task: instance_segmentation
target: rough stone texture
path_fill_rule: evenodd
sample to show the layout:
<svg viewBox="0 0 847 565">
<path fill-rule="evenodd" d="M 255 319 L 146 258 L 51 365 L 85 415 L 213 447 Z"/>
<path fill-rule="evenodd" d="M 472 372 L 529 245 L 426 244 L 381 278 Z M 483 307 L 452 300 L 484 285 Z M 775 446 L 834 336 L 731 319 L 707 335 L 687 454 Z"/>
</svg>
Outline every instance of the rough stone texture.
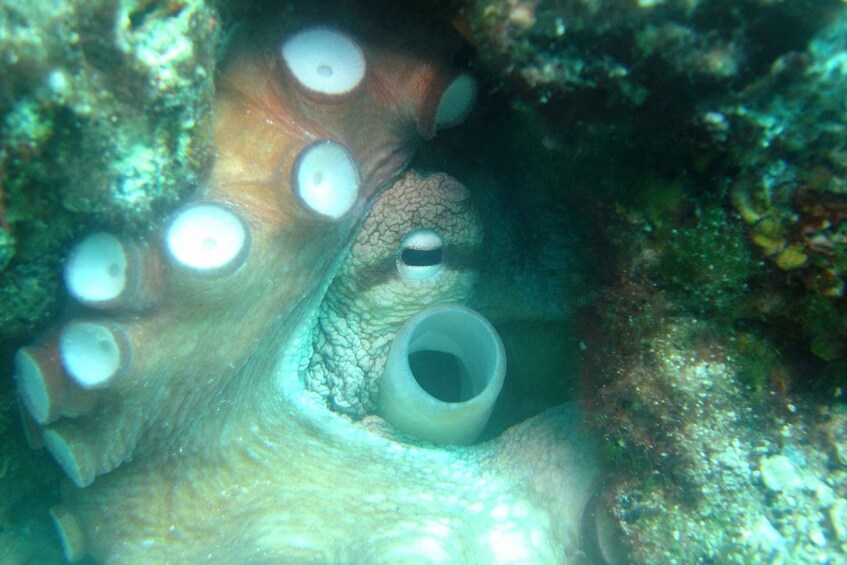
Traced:
<svg viewBox="0 0 847 565">
<path fill-rule="evenodd" d="M 786 54 L 773 63 L 768 73 L 739 93 L 735 101 L 716 106 L 713 114 L 726 124 L 726 147 L 740 170 L 732 185 L 732 203 L 746 225 L 756 249 L 788 279 L 798 282 L 799 299 L 782 307 L 783 315 L 802 327 L 815 355 L 825 361 L 837 361 L 847 355 L 844 343 L 847 336 L 847 309 L 844 304 L 847 281 L 847 159 L 847 107 L 844 102 L 847 85 L 847 10 L 842 9 L 827 26 L 821 29 L 805 49 Z"/>
<path fill-rule="evenodd" d="M 767 0 L 746 0 L 740 3 L 723 0 L 669 0 L 647 1 L 615 0 L 499 0 L 465 2 L 461 25 L 470 41 L 480 49 L 480 60 L 495 73 L 540 103 L 559 102 L 569 94 L 580 94 L 602 105 L 635 107 L 644 106 L 648 99 L 685 96 L 693 99 L 719 92 L 725 92 L 764 71 L 779 54 L 802 46 L 822 18 L 838 4 L 838 0 L 778 2 Z M 596 105 L 572 109 L 572 115 L 588 116 L 603 107 Z M 771 34 L 774 29 L 785 30 L 778 37 Z"/>
<path fill-rule="evenodd" d="M 534 1 L 505 0 L 500 2 L 465 2 L 456 23 L 478 50 L 478 62 L 490 75 L 492 89 L 504 88 L 549 156 L 548 166 L 572 175 L 557 186 L 562 200 L 581 209 L 598 227 L 579 231 L 583 242 L 596 238 L 604 252 L 592 267 L 593 288 L 607 288 L 582 314 L 586 356 L 585 391 L 593 401 L 622 480 L 616 488 L 619 518 L 627 529 L 637 562 L 680 562 L 773 560 L 797 563 L 844 560 L 843 462 L 838 455 L 842 443 L 846 349 L 844 197 L 845 4 L 837 1 Z M 773 462 L 789 462 L 803 488 L 777 491 L 767 488 L 761 473 L 773 471 Z M 738 531 L 727 521 L 734 517 L 747 526 Z M 728 431 L 740 441 L 728 445 L 723 434 Z M 675 489 L 680 484 L 690 488 L 691 497 Z M 822 424 L 830 438 L 819 436 Z"/>
<path fill-rule="evenodd" d="M 200 183 L 209 160 L 209 118 L 213 89 L 214 51 L 218 36 L 217 12 L 206 1 L 194 0 L 167 3 L 141 0 L 89 0 L 76 2 L 53 1 L 29 3 L 6 1 L 0 3 L 0 71 L 4 79 L 0 89 L 0 286 L 0 342 L 16 342 L 55 313 L 58 303 L 59 262 L 69 241 L 86 229 L 107 227 L 125 232 L 145 231 L 162 219 L 181 197 Z"/>
<path fill-rule="evenodd" d="M 843 442 L 844 410 L 816 406 L 810 399 L 777 395 L 775 383 L 758 393 L 748 386 L 752 369 L 747 357 L 756 354 L 758 363 L 771 363 L 767 370 L 775 376 L 786 369 L 774 355 L 762 355 L 756 334 L 734 332 L 708 322 L 670 315 L 662 296 L 640 297 L 622 292 L 623 297 L 611 301 L 618 337 L 629 335 L 628 345 L 616 344 L 617 361 L 609 363 L 593 357 L 591 378 L 600 383 L 595 409 L 607 434 L 608 448 L 619 477 L 606 494 L 628 538 L 634 562 L 700 563 L 704 562 L 745 563 L 767 559 L 782 563 L 842 562 L 847 555 L 843 522 L 845 477 L 835 456 L 833 442 Z M 609 347 L 599 336 L 588 345 L 599 355 Z M 648 329 L 635 320 L 653 317 Z M 828 438 L 819 427 L 830 431 Z"/>
<path fill-rule="evenodd" d="M 457 23 L 478 50 L 479 61 L 498 83 L 531 105 L 543 123 L 542 143 L 552 152 L 580 151 L 589 160 L 592 153 L 603 153 L 611 172 L 600 176 L 600 183 L 624 182 L 620 192 L 604 191 L 611 198 L 640 200 L 632 212 L 644 214 L 653 225 L 680 222 L 679 198 L 688 199 L 687 212 L 719 203 L 729 224 L 738 214 L 746 225 L 744 231 L 760 255 L 776 268 L 768 291 L 781 296 L 790 287 L 793 298 L 771 306 L 768 314 L 786 321 L 810 343 L 815 355 L 828 362 L 844 358 L 845 308 L 838 298 L 844 295 L 847 202 L 844 197 L 844 94 L 847 88 L 844 60 L 844 2 L 684 0 L 644 1 L 604 0 L 510 1 L 466 3 Z"/>
</svg>

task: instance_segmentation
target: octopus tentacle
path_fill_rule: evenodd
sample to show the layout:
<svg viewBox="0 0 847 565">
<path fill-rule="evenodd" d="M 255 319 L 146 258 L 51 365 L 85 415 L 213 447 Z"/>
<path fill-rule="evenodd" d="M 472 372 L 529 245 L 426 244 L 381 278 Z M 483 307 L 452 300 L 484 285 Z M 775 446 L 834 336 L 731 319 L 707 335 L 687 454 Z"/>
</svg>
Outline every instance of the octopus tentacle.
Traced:
<svg viewBox="0 0 847 565">
<path fill-rule="evenodd" d="M 562 407 L 504 433 L 497 441 L 467 448 L 434 449 L 404 437 L 379 418 L 367 414 L 358 425 L 324 405 L 339 403 L 308 390 L 302 382 L 323 374 L 316 367 L 335 368 L 360 398 L 378 375 L 357 376 L 348 362 L 362 356 L 381 368 L 390 342 L 405 316 L 427 304 L 469 296 L 475 275 L 462 261 L 482 239 L 466 188 L 444 174 L 422 175 L 410 171 L 378 199 L 350 251 L 324 290 L 325 298 L 303 301 L 264 337 L 226 388 L 227 403 L 204 424 L 210 449 L 183 449 L 164 458 L 140 457 L 99 478 L 86 489 L 65 488 L 65 503 L 52 510 L 69 559 L 89 552 L 103 559 L 120 561 L 205 559 L 213 562 L 290 561 L 384 563 L 446 561 L 473 563 L 547 563 L 574 555 L 584 507 L 594 492 L 598 468 L 592 443 L 582 431 L 573 406 Z M 405 240 L 424 227 L 442 234 L 444 267 L 427 278 L 407 280 L 396 271 Z M 337 335 L 375 336 L 375 340 L 327 347 L 328 327 L 317 323 L 345 319 L 352 330 Z"/>
<path fill-rule="evenodd" d="M 347 10 L 321 21 L 316 14 L 244 24 L 232 37 L 218 75 L 214 122 L 216 161 L 206 182 L 150 238 L 132 241 L 110 233 L 91 234 L 71 252 L 65 272 L 66 287 L 77 302 L 63 322 L 17 355 L 17 382 L 36 446 L 41 438 L 70 480 L 52 514 L 69 561 L 89 553 L 106 562 L 125 562 L 512 563 L 550 563 L 578 559 L 582 512 L 596 489 L 598 469 L 593 443 L 583 435 L 575 407 L 566 405 L 507 431 L 495 441 L 463 447 L 426 443 L 470 443 L 484 425 L 503 380 L 503 348 L 491 324 L 462 306 L 428 306 L 469 302 L 477 279 L 475 261 L 484 235 L 468 189 L 449 175 L 405 170 L 418 144 L 465 118 L 476 97 L 476 81 L 448 64 L 456 41 L 423 21 L 398 20 L 397 29 L 381 28 Z M 392 344 L 406 377 L 411 373 L 412 339 L 394 339 L 418 313 L 447 312 L 451 329 L 426 342 L 434 353 L 460 352 L 458 362 L 473 363 L 480 343 L 495 353 L 486 362 L 485 405 L 469 418 L 439 418 L 438 437 L 387 416 L 381 381 Z M 475 400 L 471 392 L 438 405 L 454 415 Z M 400 408 L 410 416 L 422 408 L 413 402 Z M 458 349 L 442 344 L 466 339 L 472 344 Z"/>
<path fill-rule="evenodd" d="M 420 63 L 381 44 L 365 42 L 356 32 L 332 31 L 332 52 L 337 54 L 340 44 L 361 68 L 351 91 L 335 97 L 304 90 L 293 69 L 316 64 L 302 58 L 313 51 L 290 48 L 305 37 L 330 28 L 287 21 L 246 25 L 231 41 L 229 54 L 221 65 L 215 124 L 217 160 L 207 184 L 167 222 L 158 240 L 127 241 L 106 233 L 93 234 L 75 246 L 66 265 L 65 279 L 69 292 L 82 305 L 102 314 L 75 316 L 41 346 L 23 349 L 18 356 L 18 377 L 23 400 L 36 422 L 45 426 L 46 445 L 76 485 L 87 486 L 99 476 L 138 456 L 164 457 L 175 451 L 207 448 L 206 422 L 229 410 L 225 391 L 247 374 L 258 346 L 277 347 L 290 338 L 291 319 L 311 313 L 326 286 L 315 282 L 330 279 L 368 205 L 368 200 L 401 172 L 415 148 L 416 118 L 405 105 L 387 104 L 364 84 L 377 77 L 402 76 Z M 331 73 L 347 72 L 337 66 Z"/>
</svg>

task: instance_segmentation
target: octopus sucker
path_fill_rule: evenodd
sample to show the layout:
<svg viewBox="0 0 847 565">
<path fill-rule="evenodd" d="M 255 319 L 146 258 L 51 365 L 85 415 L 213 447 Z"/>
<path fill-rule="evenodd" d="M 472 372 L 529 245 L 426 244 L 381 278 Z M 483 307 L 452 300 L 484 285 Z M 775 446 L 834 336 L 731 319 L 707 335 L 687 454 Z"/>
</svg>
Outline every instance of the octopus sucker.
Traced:
<svg viewBox="0 0 847 565">
<path fill-rule="evenodd" d="M 244 262 L 249 252 L 251 241 L 250 231 L 238 213 L 217 202 L 198 202 L 181 210 L 172 220 L 165 231 L 164 240 L 169 259 L 178 268 L 188 269 L 194 274 L 213 277 L 218 277 L 237 270 Z"/>
<path fill-rule="evenodd" d="M 475 78 L 450 64 L 459 41 L 433 23 L 410 18 L 393 20 L 388 32 L 347 10 L 323 22 L 314 13 L 243 24 L 231 38 L 219 70 L 214 126 L 216 161 L 205 183 L 147 239 L 129 240 L 105 231 L 89 235 L 71 249 L 63 276 L 75 302 L 63 321 L 17 355 L 18 388 L 36 439 L 40 436 L 69 479 L 52 514 L 68 561 L 91 555 L 100 562 L 521 563 L 575 563 L 585 559 L 584 512 L 600 486 L 597 448 L 575 405 L 565 404 L 510 428 L 491 441 L 477 442 L 500 391 L 506 370 L 505 350 L 495 327 L 471 308 L 485 236 L 471 188 L 445 173 L 408 169 L 416 148 L 443 128 L 457 126 L 469 113 L 478 93 Z"/>
<path fill-rule="evenodd" d="M 64 272 L 65 285 L 68 292 L 77 302 L 93 309 L 112 309 L 116 307 L 124 307 L 140 309 L 145 308 L 150 300 L 154 300 L 158 289 L 151 289 L 144 283 L 150 280 L 150 268 L 144 269 L 141 263 L 140 251 L 133 243 L 122 241 L 110 233 L 98 232 L 88 236 L 75 247 L 74 251 L 67 259 Z"/>
<path fill-rule="evenodd" d="M 326 102 L 339 101 L 354 94 L 364 81 L 367 67 L 365 54 L 354 40 L 341 31 L 323 27 L 311 27 L 298 32 L 287 38 L 280 48 L 283 62 L 296 87 L 301 88 L 307 96 Z"/>
</svg>

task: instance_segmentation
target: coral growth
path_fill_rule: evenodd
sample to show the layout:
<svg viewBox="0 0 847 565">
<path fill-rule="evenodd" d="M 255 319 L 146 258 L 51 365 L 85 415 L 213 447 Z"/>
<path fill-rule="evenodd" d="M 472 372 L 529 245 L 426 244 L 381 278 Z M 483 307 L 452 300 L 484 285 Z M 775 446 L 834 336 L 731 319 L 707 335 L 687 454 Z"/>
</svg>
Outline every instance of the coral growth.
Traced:
<svg viewBox="0 0 847 565">
<path fill-rule="evenodd" d="M 832 362 L 845 358 L 843 342 L 847 334 L 844 322 L 847 312 L 844 305 L 846 257 L 847 201 L 844 196 L 847 131 L 844 126 L 845 112 L 841 101 L 847 85 L 843 68 L 846 14 L 842 9 L 814 38 L 805 50 L 789 53 L 775 61 L 769 72 L 739 94 L 737 102 L 725 104 L 720 108 L 729 125 L 731 153 L 740 170 L 732 186 L 732 203 L 748 227 L 749 235 L 759 252 L 785 274 L 799 296 L 781 308 L 779 314 L 793 324 L 798 324 L 815 355 L 825 361 Z"/>
<path fill-rule="evenodd" d="M 201 0 L 169 3 L 96 1 L 92 2 L 23 3 L 11 1 L 0 3 L 0 73 L 4 78 L 0 93 L 0 218 L 4 233 L 0 238 L 1 292 L 4 306 L 0 319 L 0 341 L 18 343 L 57 312 L 60 297 L 57 267 L 67 244 L 91 225 L 141 233 L 155 225 L 184 195 L 197 186 L 207 171 L 210 155 L 210 111 L 213 93 L 214 53 L 219 29 L 216 11 Z"/>
<path fill-rule="evenodd" d="M 599 387 L 594 410 L 607 434 L 607 448 L 616 468 L 626 469 L 607 492 L 612 510 L 626 532 L 635 562 L 708 562 L 747 563 L 765 558 L 794 563 L 837 562 L 845 560 L 844 530 L 845 480 L 837 456 L 844 426 L 844 410 L 823 408 L 824 424 L 813 405 L 784 396 L 786 375 L 791 371 L 759 333 L 731 331 L 725 326 L 673 313 L 673 307 L 661 293 L 632 286 L 616 289 L 618 296 L 608 299 L 607 325 L 589 341 L 589 378 Z M 601 359 L 612 347 L 617 357 L 613 363 Z M 827 437 L 820 433 L 821 426 L 830 431 Z"/>
</svg>

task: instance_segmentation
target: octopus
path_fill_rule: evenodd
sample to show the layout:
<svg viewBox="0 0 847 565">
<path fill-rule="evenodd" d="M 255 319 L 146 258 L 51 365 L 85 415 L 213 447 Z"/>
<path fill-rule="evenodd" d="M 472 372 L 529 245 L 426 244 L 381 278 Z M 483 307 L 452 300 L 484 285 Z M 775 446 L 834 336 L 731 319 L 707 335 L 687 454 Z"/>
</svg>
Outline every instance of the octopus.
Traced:
<svg viewBox="0 0 847 565">
<path fill-rule="evenodd" d="M 600 468 L 595 441 L 572 403 L 550 410 L 479 442 L 506 375 L 505 347 L 491 323 L 467 305 L 473 295 L 483 231 L 470 190 L 445 173 L 408 169 L 416 147 L 441 129 L 458 125 L 473 107 L 477 84 L 471 75 L 450 65 L 458 43 L 449 31 L 415 19 L 386 26 L 353 13 L 314 13 L 242 24 L 231 34 L 219 72 L 214 113 L 216 160 L 206 183 L 150 238 L 126 239 L 107 232 L 91 233 L 70 251 L 63 276 L 75 303 L 64 320 L 16 355 L 16 378 L 33 445 L 44 445 L 67 475 L 62 502 L 51 510 L 68 561 L 90 555 L 103 563 L 170 562 L 251 563 L 558 563 L 615 562 L 613 534 L 598 499 Z"/>
</svg>

